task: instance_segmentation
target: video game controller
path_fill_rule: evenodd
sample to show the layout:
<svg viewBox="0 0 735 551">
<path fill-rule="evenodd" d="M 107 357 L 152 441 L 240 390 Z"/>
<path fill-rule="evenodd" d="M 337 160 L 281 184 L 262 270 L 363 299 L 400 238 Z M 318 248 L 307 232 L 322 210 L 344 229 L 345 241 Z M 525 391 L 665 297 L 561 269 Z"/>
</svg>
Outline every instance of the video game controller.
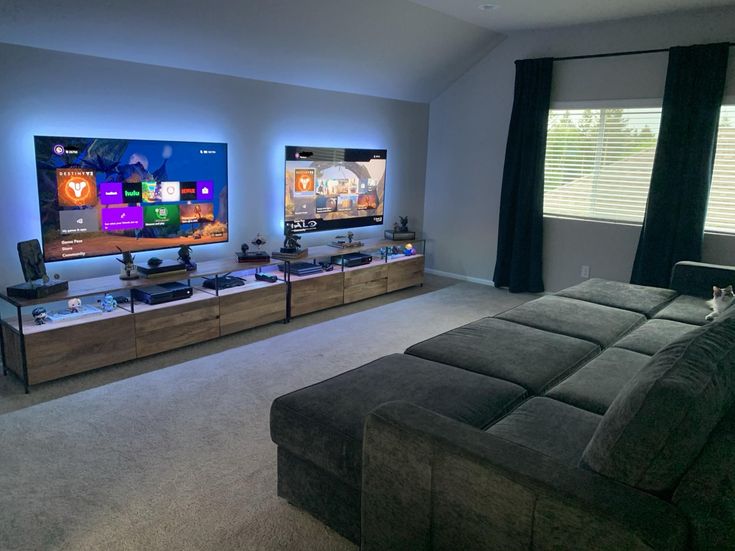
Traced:
<svg viewBox="0 0 735 551">
<path fill-rule="evenodd" d="M 267 282 L 274 283 L 279 279 L 275 276 L 261 273 L 256 273 L 255 275 L 255 279 L 259 281 L 265 281 Z"/>
</svg>

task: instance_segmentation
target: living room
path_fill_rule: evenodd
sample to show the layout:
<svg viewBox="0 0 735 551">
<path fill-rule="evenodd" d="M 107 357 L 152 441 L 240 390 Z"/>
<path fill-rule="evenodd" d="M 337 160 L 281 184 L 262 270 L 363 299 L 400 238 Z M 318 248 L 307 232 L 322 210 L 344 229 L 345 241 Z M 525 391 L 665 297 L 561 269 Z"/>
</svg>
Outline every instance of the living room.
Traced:
<svg viewBox="0 0 735 551">
<path fill-rule="evenodd" d="M 302 247 L 314 252 L 351 230 L 358 241 L 383 245 L 384 234 L 405 216 L 423 267 L 421 283 L 306 314 L 286 315 L 293 305 L 284 279 L 283 315 L 290 323 L 275 322 L 124 361 L 24 388 L 23 377 L 9 372 L 0 382 L 1 465 L 0 549 L 352 549 L 361 541 L 319 515 L 319 507 L 278 497 L 279 460 L 268 420 L 275 399 L 489 316 L 499 315 L 538 296 L 493 287 L 502 214 L 501 201 L 518 60 L 554 58 L 549 101 L 552 114 L 620 111 L 631 121 L 641 110 L 661 116 L 671 47 L 733 42 L 735 7 L 731 2 L 614 2 L 599 6 L 564 0 L 542 3 L 415 1 L 272 3 L 224 3 L 205 7 L 186 2 L 110 3 L 32 3 L 9 0 L 0 7 L 0 111 L 4 122 L 0 143 L 4 193 L 2 291 L 24 280 L 15 244 L 45 237 L 39 212 L 33 136 L 75 136 L 227 144 L 228 241 L 192 247 L 191 254 L 200 266 L 216 263 L 263 235 L 265 251 L 278 251 L 284 236 L 284 151 L 290 145 L 388 151 L 381 223 L 300 234 Z M 545 292 L 556 292 L 594 278 L 627 283 L 634 268 L 646 199 L 632 218 L 558 213 L 547 198 L 540 260 Z M 119 278 L 118 250 L 113 255 L 45 263 L 50 282 Z M 735 266 L 735 228 L 706 221 L 698 262 Z M 723 110 L 735 103 L 735 74 L 731 54 L 722 96 Z M 139 262 L 154 256 L 174 261 L 178 248 L 136 250 Z M 718 142 L 713 181 L 721 181 L 727 147 Z M 0 310 L 4 323 L 15 310 L 4 302 Z M 604 348 L 614 341 L 594 335 L 590 338 Z M 377 245 L 371 251 L 375 268 L 382 255 Z M 442 548 L 435 547 L 393 543 L 393 548 Z M 649 175 L 654 162 L 655 140 L 646 167 Z M 656 316 L 658 305 L 638 314 Z M 339 276 L 339 265 L 323 277 Z M 647 119 L 634 129 L 652 128 Z"/>
</svg>

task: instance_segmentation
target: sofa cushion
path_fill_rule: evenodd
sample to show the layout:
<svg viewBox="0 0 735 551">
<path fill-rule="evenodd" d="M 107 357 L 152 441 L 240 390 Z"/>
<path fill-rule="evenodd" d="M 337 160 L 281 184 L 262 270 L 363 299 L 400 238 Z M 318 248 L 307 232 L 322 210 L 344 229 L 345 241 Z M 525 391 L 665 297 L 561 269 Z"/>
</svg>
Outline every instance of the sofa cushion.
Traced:
<svg viewBox="0 0 735 551">
<path fill-rule="evenodd" d="M 508 411 L 523 399 L 526 393 L 523 388 L 512 383 L 408 355 L 393 354 L 324 381 L 277 398 L 271 406 L 271 437 L 274 442 L 358 488 L 360 484 L 362 440 L 364 419 L 371 410 L 386 402 L 398 400 L 407 401 L 478 428 L 483 428 Z"/>
<path fill-rule="evenodd" d="M 703 325 L 707 323 L 705 317 L 712 311 L 707 304 L 707 300 L 703 298 L 687 295 L 681 295 L 653 316 L 657 319 L 667 319 L 695 325 Z"/>
<path fill-rule="evenodd" d="M 651 493 L 669 494 L 701 450 L 713 429 L 735 401 L 735 317 L 701 327 L 689 332 L 657 353 L 626 385 L 611 405 L 584 453 L 581 464 L 608 477 Z"/>
<path fill-rule="evenodd" d="M 602 417 L 588 411 L 545 397 L 536 397 L 530 399 L 508 415 L 488 428 L 486 432 L 500 438 L 513 442 L 551 457 L 562 463 L 569 465 L 576 465 Z"/>
<path fill-rule="evenodd" d="M 650 316 L 668 302 L 675 298 L 678 292 L 672 290 L 593 278 L 579 284 L 557 292 L 556 295 L 595 303 L 607 306 L 629 310 Z"/>
<path fill-rule="evenodd" d="M 631 378 L 650 360 L 650 356 L 624 349 L 614 347 L 606 350 L 568 378 L 551 389 L 546 395 L 553 398 L 600 415 L 604 414 L 620 391 Z"/>
<path fill-rule="evenodd" d="M 518 306 L 495 317 L 512 321 L 533 327 L 591 341 L 606 347 L 646 320 L 644 315 L 630 311 L 601 305 L 579 300 L 551 295 L 548 295 Z"/>
<path fill-rule="evenodd" d="M 670 320 L 662 319 L 654 319 L 647 322 L 624 337 L 615 344 L 616 347 L 627 349 L 644 354 L 653 355 L 665 346 L 699 326 Z"/>
<path fill-rule="evenodd" d="M 407 348 L 406 353 L 510 381 L 524 387 L 534 394 L 538 394 L 585 363 L 599 352 L 599 347 L 590 342 L 494 318 L 484 318 Z"/>
</svg>

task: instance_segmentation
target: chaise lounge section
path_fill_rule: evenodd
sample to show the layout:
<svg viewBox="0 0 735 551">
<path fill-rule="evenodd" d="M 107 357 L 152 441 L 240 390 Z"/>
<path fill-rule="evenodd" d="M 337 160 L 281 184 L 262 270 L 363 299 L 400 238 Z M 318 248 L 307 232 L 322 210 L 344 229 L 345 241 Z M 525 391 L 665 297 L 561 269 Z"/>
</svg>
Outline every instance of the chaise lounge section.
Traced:
<svg viewBox="0 0 735 551">
<path fill-rule="evenodd" d="M 278 493 L 366 549 L 520 549 L 558 547 L 609 549 L 703 549 L 735 540 L 733 458 L 735 451 L 735 318 L 729 316 L 707 324 L 705 297 L 712 284 L 735 280 L 735 269 L 682 262 L 674 268 L 671 289 L 650 288 L 595 279 L 453 330 L 333 378 L 278 398 L 271 408 L 271 434 L 278 447 Z"/>
</svg>

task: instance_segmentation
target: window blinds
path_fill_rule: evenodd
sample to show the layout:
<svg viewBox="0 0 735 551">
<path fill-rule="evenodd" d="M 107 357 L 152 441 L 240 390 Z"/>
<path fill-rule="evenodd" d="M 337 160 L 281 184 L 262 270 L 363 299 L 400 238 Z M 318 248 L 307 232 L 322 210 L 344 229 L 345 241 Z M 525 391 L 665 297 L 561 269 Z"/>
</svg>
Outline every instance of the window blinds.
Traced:
<svg viewBox="0 0 735 551">
<path fill-rule="evenodd" d="M 707 213 L 705 221 L 705 231 L 724 233 L 735 233 L 735 105 L 723 105 L 720 114 L 714 166 Z"/>
<path fill-rule="evenodd" d="M 661 115 L 661 108 L 604 108 L 594 109 L 551 110 L 549 116 L 544 179 L 544 215 L 639 223 L 643 221 Z"/>
</svg>

